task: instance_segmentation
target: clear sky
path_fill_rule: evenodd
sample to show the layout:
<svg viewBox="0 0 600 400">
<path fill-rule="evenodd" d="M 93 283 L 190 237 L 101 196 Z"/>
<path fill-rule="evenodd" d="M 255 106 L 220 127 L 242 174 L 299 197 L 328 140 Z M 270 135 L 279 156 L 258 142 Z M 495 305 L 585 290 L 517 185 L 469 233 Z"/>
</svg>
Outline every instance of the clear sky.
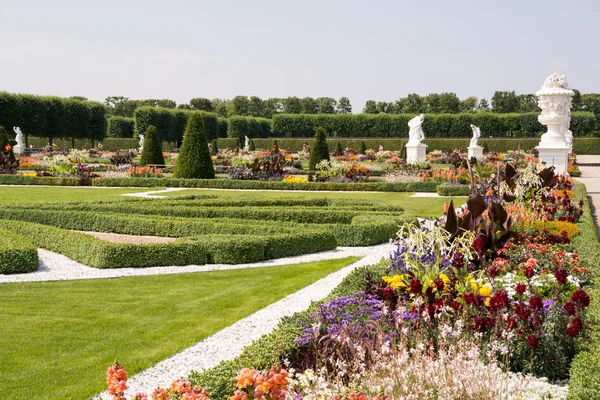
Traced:
<svg viewBox="0 0 600 400">
<path fill-rule="evenodd" d="M 557 72 L 567 75 L 571 87 L 585 92 L 600 92 L 600 0 L 500 0 L 340 1 L 292 0 L 132 1 L 0 0 L 0 91 L 67 96 L 78 95 L 101 101 L 107 96 L 120 95 L 132 98 L 169 98 L 182 103 L 194 97 L 231 98 L 237 95 L 267 97 L 349 97 L 355 112 L 360 112 L 366 100 L 392 101 L 410 93 L 455 92 L 461 99 L 471 95 L 490 98 L 495 90 L 514 90 L 518 93 L 535 93 L 549 74 Z"/>
</svg>

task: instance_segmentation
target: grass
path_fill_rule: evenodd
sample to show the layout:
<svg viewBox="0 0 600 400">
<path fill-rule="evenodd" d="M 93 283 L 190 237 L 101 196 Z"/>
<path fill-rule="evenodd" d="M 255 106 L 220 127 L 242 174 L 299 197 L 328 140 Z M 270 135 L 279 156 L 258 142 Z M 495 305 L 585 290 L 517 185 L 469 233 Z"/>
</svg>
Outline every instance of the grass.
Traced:
<svg viewBox="0 0 600 400">
<path fill-rule="evenodd" d="M 353 192 L 325 192 L 271 191 L 246 191 L 191 189 L 182 190 L 160 194 L 162 196 L 174 197 L 192 195 L 210 194 L 233 198 L 237 197 L 246 199 L 250 196 L 255 196 L 261 199 L 293 198 L 319 198 L 342 199 L 365 200 L 382 201 L 392 205 L 403 207 L 406 212 L 410 212 L 420 217 L 437 217 L 441 215 L 444 202 L 449 202 L 452 197 L 411 197 L 414 193 L 400 192 L 385 192 L 375 193 Z M 459 206 L 465 202 L 467 197 L 454 197 L 455 206 Z"/>
<path fill-rule="evenodd" d="M 48 186 L 0 186 L 0 204 L 5 203 L 34 203 L 58 201 L 83 201 L 106 200 L 112 200 L 123 199 L 123 194 L 127 193 L 142 192 L 156 190 L 156 188 L 106 188 L 84 187 L 79 188 Z"/>
<path fill-rule="evenodd" d="M 94 280 L 17 284 L 2 284 L 0 292 L 0 327 L 0 390 L 3 399 L 79 399 L 88 398 L 105 389 L 105 369 L 116 360 L 124 364 L 130 375 L 139 372 L 268 305 L 357 260 L 356 256 L 342 259 L 275 267 L 239 270 Z"/>
</svg>

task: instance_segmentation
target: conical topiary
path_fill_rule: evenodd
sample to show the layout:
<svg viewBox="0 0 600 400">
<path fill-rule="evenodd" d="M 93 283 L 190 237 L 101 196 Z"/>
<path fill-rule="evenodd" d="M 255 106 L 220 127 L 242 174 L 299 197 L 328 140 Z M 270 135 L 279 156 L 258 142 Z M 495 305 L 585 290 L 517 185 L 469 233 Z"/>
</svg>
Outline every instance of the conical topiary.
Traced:
<svg viewBox="0 0 600 400">
<path fill-rule="evenodd" d="M 365 153 L 366 155 L 366 145 L 364 141 L 361 141 L 359 153 L 364 155 Z"/>
<path fill-rule="evenodd" d="M 174 173 L 174 178 L 195 179 L 193 178 L 206 179 L 213 179 L 215 176 L 215 171 L 208 147 L 207 138 L 202 114 L 194 111 L 190 116 L 186 127 L 184 139 L 181 148 L 177 161 Z"/>
<path fill-rule="evenodd" d="M 318 127 L 316 130 L 312 151 L 309 163 L 309 170 L 315 170 L 315 166 L 323 160 L 330 160 L 329 151 L 326 140 L 326 131 L 322 127 Z"/>
<path fill-rule="evenodd" d="M 279 153 L 279 149 L 277 140 L 273 140 L 272 151 L 272 153 Z"/>
<path fill-rule="evenodd" d="M 162 142 L 159 140 L 155 126 L 150 125 L 147 128 L 144 135 L 144 143 L 140 160 L 139 164 L 140 166 L 153 165 L 164 165 L 165 163 L 162 152 Z"/>
<path fill-rule="evenodd" d="M 255 144 L 253 140 L 254 139 L 250 139 L 249 146 L 249 151 L 255 151 L 256 149 Z"/>
<path fill-rule="evenodd" d="M 218 154 L 219 151 L 218 146 L 217 139 L 213 139 L 211 143 L 211 154 L 214 155 Z"/>
<path fill-rule="evenodd" d="M 334 153 L 335 156 L 339 156 L 343 155 L 343 149 L 341 144 L 342 143 L 338 141 L 335 146 Z"/>
</svg>

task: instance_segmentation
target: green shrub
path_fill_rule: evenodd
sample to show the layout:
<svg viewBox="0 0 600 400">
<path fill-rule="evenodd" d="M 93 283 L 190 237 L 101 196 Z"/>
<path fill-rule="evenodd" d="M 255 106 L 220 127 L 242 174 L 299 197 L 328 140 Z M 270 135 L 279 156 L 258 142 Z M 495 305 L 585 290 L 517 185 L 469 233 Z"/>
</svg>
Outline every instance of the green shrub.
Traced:
<svg viewBox="0 0 600 400">
<path fill-rule="evenodd" d="M 367 151 L 366 145 L 364 141 L 362 141 L 360 142 L 360 146 L 359 153 L 362 154 L 366 154 L 366 149 Z"/>
<path fill-rule="evenodd" d="M 315 170 L 316 165 L 320 162 L 324 160 L 330 160 L 329 151 L 326 140 L 326 132 L 321 126 L 316 129 L 315 139 L 313 143 L 309 165 L 309 170 Z"/>
<path fill-rule="evenodd" d="M 213 139 L 211 143 L 211 155 L 215 155 L 219 152 L 218 143 L 217 139 Z"/>
<path fill-rule="evenodd" d="M 207 139 L 205 130 L 203 114 L 199 112 L 193 112 L 189 119 L 184 140 L 177 161 L 174 174 L 174 178 L 193 179 L 213 179 L 215 176 L 214 168 L 208 147 Z"/>
<path fill-rule="evenodd" d="M 340 156 L 343 155 L 343 148 L 340 142 L 338 140 L 335 145 L 333 154 L 336 156 Z"/>
<path fill-rule="evenodd" d="M 141 157 L 139 163 L 140 166 L 153 165 L 164 165 L 165 163 L 162 152 L 162 144 L 159 139 L 154 126 L 150 125 L 146 130 L 144 137 L 144 145 L 142 151 Z"/>
<path fill-rule="evenodd" d="M 39 263 L 37 249 L 25 236 L 0 227 L 0 274 L 6 274 L 25 273 L 37 270 Z M 11 226 L 9 222 L 6 226 Z"/>
<path fill-rule="evenodd" d="M 271 148 L 272 153 L 279 153 L 280 150 L 278 144 L 277 140 L 273 140 L 273 142 Z"/>
<path fill-rule="evenodd" d="M 201 115 L 204 123 L 206 137 L 211 140 L 219 137 L 219 122 L 216 114 L 200 111 L 192 111 L 181 109 L 175 109 L 147 106 L 137 108 L 134 113 L 135 129 L 136 135 L 143 134 L 146 130 L 148 126 L 152 125 L 156 127 L 158 136 L 161 141 L 173 142 L 178 143 L 182 140 L 189 119 L 192 114 Z"/>
<path fill-rule="evenodd" d="M 437 193 L 441 196 L 469 196 L 471 193 L 471 187 L 468 185 L 452 186 L 444 184 L 440 184 L 442 185 L 437 186 Z"/>
<path fill-rule="evenodd" d="M 256 149 L 254 141 L 254 139 L 250 139 L 249 146 L 249 151 L 255 151 Z"/>
<path fill-rule="evenodd" d="M 81 186 L 81 178 L 65 177 L 41 177 L 17 175 L 0 174 L 0 184 L 7 185 L 39 185 L 62 186 Z"/>
<path fill-rule="evenodd" d="M 271 131 L 271 121 L 267 119 L 261 118 L 238 116 L 233 116 L 228 119 L 228 131 L 227 136 L 230 138 L 237 138 L 242 143 L 244 143 L 245 136 L 252 138 L 266 138 L 272 136 Z"/>
<path fill-rule="evenodd" d="M 227 138 L 229 123 L 228 125 L 228 120 L 224 118 L 218 118 L 217 121 L 218 130 L 217 135 L 218 133 L 218 138 Z"/>
<path fill-rule="evenodd" d="M 107 119 L 107 138 L 134 138 L 134 118 L 129 118 L 117 116 L 113 116 Z"/>
</svg>

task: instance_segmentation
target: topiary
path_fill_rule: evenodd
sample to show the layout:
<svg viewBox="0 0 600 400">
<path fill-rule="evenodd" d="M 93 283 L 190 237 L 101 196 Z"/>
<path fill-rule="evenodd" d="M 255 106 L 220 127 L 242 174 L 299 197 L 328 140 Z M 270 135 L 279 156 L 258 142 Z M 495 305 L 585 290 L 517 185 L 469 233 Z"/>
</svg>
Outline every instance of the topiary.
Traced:
<svg viewBox="0 0 600 400">
<path fill-rule="evenodd" d="M 366 145 L 364 141 L 361 141 L 359 152 L 361 154 L 366 154 Z"/>
<path fill-rule="evenodd" d="M 155 126 L 149 125 L 146 130 L 144 137 L 144 143 L 141 156 L 139 163 L 140 166 L 145 166 L 151 164 L 164 165 L 165 163 L 162 152 L 162 142 L 159 140 Z"/>
<path fill-rule="evenodd" d="M 254 139 L 250 139 L 249 146 L 249 151 L 255 151 L 256 149 L 255 144 L 253 140 Z"/>
<path fill-rule="evenodd" d="M 206 179 L 215 179 L 215 173 L 213 163 L 210 154 L 202 114 L 198 112 L 193 112 L 190 116 L 186 127 L 185 134 L 175 169 L 174 174 L 174 178 L 195 179 L 193 178 Z"/>
<path fill-rule="evenodd" d="M 337 141 L 334 150 L 334 154 L 335 156 L 339 156 L 343 155 L 343 149 L 341 143 L 341 142 Z"/>
<path fill-rule="evenodd" d="M 315 138 L 313 144 L 312 151 L 309 163 L 309 170 L 314 170 L 317 164 L 323 160 L 330 160 L 329 151 L 326 140 L 326 131 L 321 127 L 316 128 Z"/>
<path fill-rule="evenodd" d="M 272 151 L 272 153 L 279 153 L 279 149 L 277 140 L 273 140 Z"/>
<path fill-rule="evenodd" d="M 214 155 L 218 154 L 219 150 L 218 147 L 217 139 L 213 139 L 211 143 L 211 155 Z"/>
</svg>

